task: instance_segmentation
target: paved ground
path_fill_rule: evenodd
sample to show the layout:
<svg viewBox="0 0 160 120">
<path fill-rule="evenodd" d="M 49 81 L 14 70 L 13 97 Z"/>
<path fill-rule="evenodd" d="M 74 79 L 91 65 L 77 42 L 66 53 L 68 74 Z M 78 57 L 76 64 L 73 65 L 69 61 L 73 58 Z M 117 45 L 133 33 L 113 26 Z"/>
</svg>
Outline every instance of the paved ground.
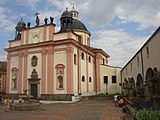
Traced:
<svg viewBox="0 0 160 120">
<path fill-rule="evenodd" d="M 121 108 L 115 107 L 113 101 L 111 100 L 103 100 L 101 101 L 84 101 L 75 103 L 67 104 L 41 104 L 41 108 L 43 109 L 32 111 L 10 111 L 6 106 L 2 105 L 0 105 L 0 120 L 122 120 L 122 116 L 125 115 L 122 111 Z"/>
</svg>

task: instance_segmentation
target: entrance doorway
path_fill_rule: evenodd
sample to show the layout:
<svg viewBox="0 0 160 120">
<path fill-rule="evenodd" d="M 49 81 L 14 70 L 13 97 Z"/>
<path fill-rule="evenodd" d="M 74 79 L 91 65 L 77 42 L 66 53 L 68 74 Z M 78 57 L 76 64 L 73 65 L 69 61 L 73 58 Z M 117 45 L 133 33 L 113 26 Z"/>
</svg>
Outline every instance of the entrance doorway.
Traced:
<svg viewBox="0 0 160 120">
<path fill-rule="evenodd" d="M 37 99 L 37 84 L 31 84 L 31 94 L 33 97 L 33 99 Z"/>
</svg>

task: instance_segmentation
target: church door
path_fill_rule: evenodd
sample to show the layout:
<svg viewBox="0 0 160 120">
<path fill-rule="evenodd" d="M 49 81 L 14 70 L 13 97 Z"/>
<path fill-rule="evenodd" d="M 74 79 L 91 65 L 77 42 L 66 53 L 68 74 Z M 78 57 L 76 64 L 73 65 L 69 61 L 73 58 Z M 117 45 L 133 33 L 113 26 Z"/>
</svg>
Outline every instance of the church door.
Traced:
<svg viewBox="0 0 160 120">
<path fill-rule="evenodd" d="M 33 99 L 37 99 L 37 84 L 31 84 L 31 94 L 33 97 Z"/>
</svg>

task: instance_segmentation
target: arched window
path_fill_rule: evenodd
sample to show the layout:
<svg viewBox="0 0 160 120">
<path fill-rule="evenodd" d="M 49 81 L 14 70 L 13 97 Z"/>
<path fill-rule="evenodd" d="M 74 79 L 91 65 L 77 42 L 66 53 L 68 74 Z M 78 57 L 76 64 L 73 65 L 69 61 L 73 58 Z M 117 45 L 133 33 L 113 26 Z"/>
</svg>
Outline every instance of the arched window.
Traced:
<svg viewBox="0 0 160 120">
<path fill-rule="evenodd" d="M 84 61 L 84 53 L 82 51 L 81 55 L 81 57 Z"/>
<path fill-rule="evenodd" d="M 86 77 L 82 76 L 82 82 L 85 82 L 85 78 Z"/>
<path fill-rule="evenodd" d="M 74 54 L 74 64 L 76 64 L 76 54 Z"/>
<path fill-rule="evenodd" d="M 91 57 L 89 55 L 89 63 L 91 63 Z"/>
<path fill-rule="evenodd" d="M 90 76 L 89 78 L 89 82 L 92 82 L 92 78 Z"/>
</svg>

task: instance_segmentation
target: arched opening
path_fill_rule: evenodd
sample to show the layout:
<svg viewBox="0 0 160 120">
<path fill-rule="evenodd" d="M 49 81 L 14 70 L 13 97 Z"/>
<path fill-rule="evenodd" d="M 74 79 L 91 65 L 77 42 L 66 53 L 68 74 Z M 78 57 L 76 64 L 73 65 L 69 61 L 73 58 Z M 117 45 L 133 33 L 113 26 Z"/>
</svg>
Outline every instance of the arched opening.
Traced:
<svg viewBox="0 0 160 120">
<path fill-rule="evenodd" d="M 141 74 L 139 73 L 137 76 L 136 89 L 136 91 L 137 95 L 142 96 L 144 94 L 143 85 L 143 78 Z"/>
<path fill-rule="evenodd" d="M 154 72 L 152 68 L 148 68 L 146 72 L 145 79 L 146 80 L 145 83 L 147 87 L 148 95 L 149 93 L 151 97 L 152 96 L 154 92 L 152 81 L 151 81 L 154 75 Z"/>
</svg>

